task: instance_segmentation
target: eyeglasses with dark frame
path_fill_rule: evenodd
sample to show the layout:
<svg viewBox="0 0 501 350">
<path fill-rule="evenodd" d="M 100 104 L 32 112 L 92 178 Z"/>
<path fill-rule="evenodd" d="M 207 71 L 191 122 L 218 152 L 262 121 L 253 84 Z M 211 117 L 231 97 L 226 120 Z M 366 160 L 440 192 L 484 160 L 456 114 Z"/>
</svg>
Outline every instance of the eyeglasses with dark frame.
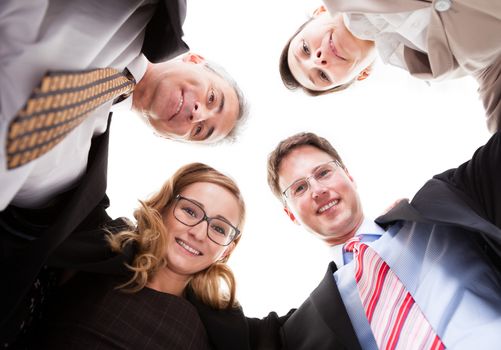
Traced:
<svg viewBox="0 0 501 350">
<path fill-rule="evenodd" d="M 298 180 L 294 182 L 283 191 L 282 194 L 286 199 L 295 199 L 300 197 L 310 189 L 310 179 L 313 178 L 320 183 L 325 183 L 329 181 L 335 173 L 342 166 L 337 160 L 333 160 L 326 163 L 320 165 L 314 170 L 313 174 L 307 177 Z"/>
<path fill-rule="evenodd" d="M 240 231 L 226 220 L 220 217 L 208 217 L 202 207 L 197 203 L 190 199 L 184 197 L 178 194 L 175 198 L 176 202 L 173 208 L 173 214 L 176 220 L 189 227 L 193 227 L 204 221 L 207 221 L 207 237 L 216 244 L 223 246 L 227 246 L 232 242 L 240 235 Z"/>
</svg>

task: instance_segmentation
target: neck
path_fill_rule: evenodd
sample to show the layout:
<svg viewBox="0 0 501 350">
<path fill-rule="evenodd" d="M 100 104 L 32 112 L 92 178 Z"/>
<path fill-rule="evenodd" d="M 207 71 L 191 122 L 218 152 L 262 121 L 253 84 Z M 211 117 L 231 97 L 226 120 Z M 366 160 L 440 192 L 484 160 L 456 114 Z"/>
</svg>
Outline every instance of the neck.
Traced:
<svg viewBox="0 0 501 350">
<path fill-rule="evenodd" d="M 157 272 L 147 284 L 147 288 L 148 287 L 157 291 L 174 295 L 178 296 L 182 296 L 183 292 L 187 285 L 191 277 L 192 276 L 178 274 L 171 271 L 167 268 L 163 268 Z"/>
<path fill-rule="evenodd" d="M 335 18 L 337 25 L 343 28 L 343 30 L 347 30 L 345 31 L 350 34 L 353 39 L 362 41 L 363 42 L 367 45 L 374 48 L 375 46 L 375 42 L 372 40 L 367 40 L 359 39 L 358 37 L 354 36 L 352 32 L 350 30 L 346 25 L 344 21 L 344 18 L 343 13 L 339 12 L 334 18 Z"/>
<path fill-rule="evenodd" d="M 132 99 L 133 97 L 132 107 L 136 110 L 143 113 L 151 103 L 154 95 L 155 89 L 151 87 L 154 86 L 155 74 L 155 64 L 148 62 L 147 68 L 143 77 L 136 85 L 133 92 Z"/>
<path fill-rule="evenodd" d="M 363 223 L 364 217 L 362 214 L 359 219 L 355 223 L 354 227 L 350 230 L 344 234 L 340 236 L 328 237 L 325 238 L 325 243 L 330 246 L 333 246 L 345 243 L 347 241 L 353 237 L 354 237 L 357 231 Z"/>
</svg>

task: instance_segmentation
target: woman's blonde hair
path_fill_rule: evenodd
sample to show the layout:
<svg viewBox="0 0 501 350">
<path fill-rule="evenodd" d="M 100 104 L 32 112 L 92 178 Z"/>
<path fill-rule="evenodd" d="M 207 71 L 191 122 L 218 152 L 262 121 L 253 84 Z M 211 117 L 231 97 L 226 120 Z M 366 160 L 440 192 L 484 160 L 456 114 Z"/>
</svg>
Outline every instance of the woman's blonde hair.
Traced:
<svg viewBox="0 0 501 350">
<path fill-rule="evenodd" d="M 141 205 L 134 213 L 137 223 L 136 227 L 113 235 L 109 235 L 108 240 L 113 250 L 121 252 L 126 245 L 134 244 L 136 248 L 136 253 L 132 263 L 128 267 L 133 273 L 133 277 L 118 288 L 124 288 L 128 291 L 135 292 L 144 288 L 153 275 L 167 264 L 165 256 L 168 233 L 164 225 L 162 215 L 171 208 L 175 200 L 175 196 L 192 183 L 205 182 L 216 184 L 228 190 L 236 197 L 240 211 L 238 227 L 241 232 L 244 223 L 245 215 L 245 205 L 240 192 L 235 182 L 227 176 L 207 165 L 200 163 L 191 163 L 180 168 L 170 179 L 165 182 L 160 190 L 145 201 L 140 201 Z M 233 307 L 235 303 L 235 279 L 231 270 L 226 264 L 231 252 L 231 247 L 229 253 L 223 258 L 214 263 L 204 270 L 197 273 L 191 278 L 189 285 L 200 300 L 211 307 L 219 309 Z M 240 235 L 234 240 L 235 246 L 240 241 Z M 221 281 L 226 284 L 227 290 L 222 286 Z"/>
</svg>

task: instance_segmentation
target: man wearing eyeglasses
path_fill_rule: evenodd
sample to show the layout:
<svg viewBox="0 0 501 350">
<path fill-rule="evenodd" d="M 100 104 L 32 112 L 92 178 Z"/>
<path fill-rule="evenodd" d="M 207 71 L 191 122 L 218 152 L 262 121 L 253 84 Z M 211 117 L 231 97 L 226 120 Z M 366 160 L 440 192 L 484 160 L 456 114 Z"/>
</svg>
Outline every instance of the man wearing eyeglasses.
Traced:
<svg viewBox="0 0 501 350">
<path fill-rule="evenodd" d="M 239 309 L 225 315 L 226 319 L 199 305 L 200 314 L 217 349 L 241 348 L 334 349 L 422 348 L 429 349 L 458 348 L 489 348 L 500 341 L 501 310 L 501 133 L 498 132 L 465 163 L 434 177 L 425 184 L 410 203 L 403 201 L 374 221 L 364 215 L 354 180 L 338 154 L 328 141 L 311 133 L 300 133 L 282 141 L 270 155 L 268 163 L 268 182 L 273 192 L 281 201 L 289 217 L 332 247 L 334 258 L 323 280 L 301 307 L 282 318 L 271 312 L 264 320 L 244 318 Z M 228 338 L 229 328 L 235 336 Z"/>
</svg>

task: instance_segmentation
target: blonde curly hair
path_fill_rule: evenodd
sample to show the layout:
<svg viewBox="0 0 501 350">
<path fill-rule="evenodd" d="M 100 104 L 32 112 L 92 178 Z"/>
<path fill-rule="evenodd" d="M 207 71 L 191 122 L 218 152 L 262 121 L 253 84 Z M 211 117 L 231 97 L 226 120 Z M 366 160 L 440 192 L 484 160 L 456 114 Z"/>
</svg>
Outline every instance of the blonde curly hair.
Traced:
<svg viewBox="0 0 501 350">
<path fill-rule="evenodd" d="M 241 232 L 244 223 L 245 215 L 245 205 L 241 194 L 235 182 L 227 176 L 207 165 L 200 163 L 191 163 L 180 168 L 170 179 L 165 182 L 160 190 L 145 201 L 140 201 L 141 206 L 133 212 L 137 222 L 136 226 L 116 234 L 110 234 L 107 239 L 113 251 L 121 252 L 126 245 L 134 244 L 137 250 L 132 263 L 126 266 L 133 272 L 132 278 L 118 287 L 130 292 L 136 292 L 144 288 L 157 271 L 167 265 L 165 255 L 168 233 L 163 223 L 162 214 L 172 206 L 176 195 L 189 185 L 199 182 L 209 182 L 220 186 L 228 190 L 236 197 L 240 212 L 238 228 Z M 193 276 L 188 285 L 202 302 L 216 309 L 230 308 L 235 306 L 236 283 L 233 273 L 226 263 L 231 253 L 230 251 L 226 256 Z M 240 241 L 240 235 L 234 240 L 235 246 Z"/>
</svg>

